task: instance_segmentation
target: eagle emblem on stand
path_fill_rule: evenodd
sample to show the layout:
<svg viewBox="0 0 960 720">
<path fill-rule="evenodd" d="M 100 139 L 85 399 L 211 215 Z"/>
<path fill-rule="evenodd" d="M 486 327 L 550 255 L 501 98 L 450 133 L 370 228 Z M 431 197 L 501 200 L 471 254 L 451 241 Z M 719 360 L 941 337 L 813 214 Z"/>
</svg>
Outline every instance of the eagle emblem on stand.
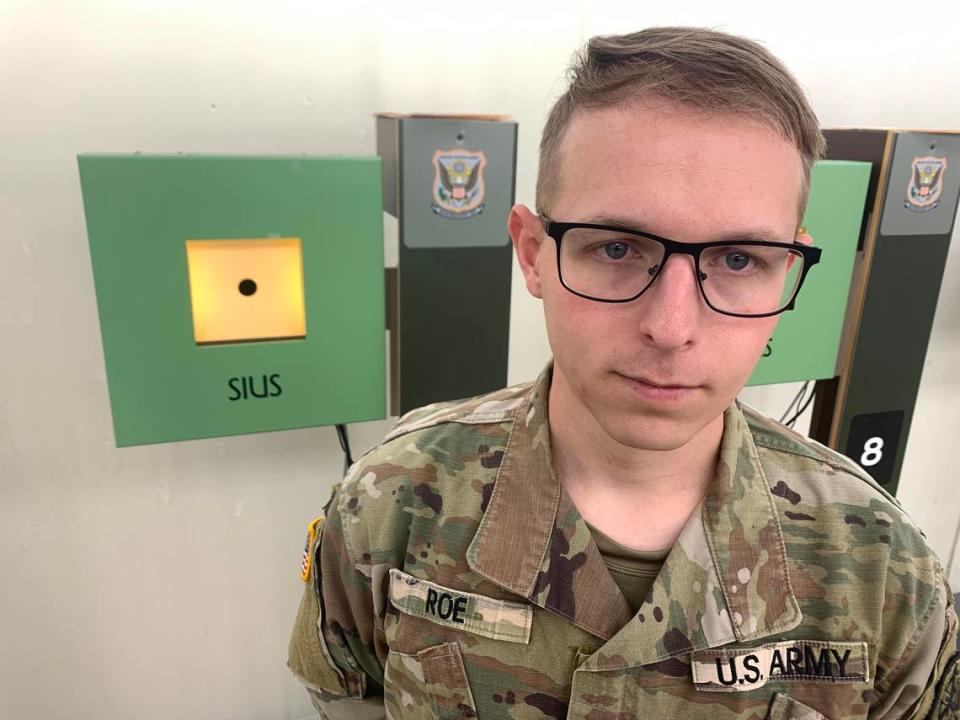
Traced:
<svg viewBox="0 0 960 720">
<path fill-rule="evenodd" d="M 947 164 L 946 158 L 931 156 L 915 157 L 912 162 L 910 178 L 904 207 L 915 212 L 929 212 L 938 206 L 942 192 L 944 176 Z"/>
<path fill-rule="evenodd" d="M 484 209 L 485 184 L 483 174 L 487 160 L 484 152 L 454 149 L 445 151 L 437 150 L 433 156 L 434 174 L 432 210 L 435 214 L 448 219 L 463 220 L 479 215 Z"/>
</svg>

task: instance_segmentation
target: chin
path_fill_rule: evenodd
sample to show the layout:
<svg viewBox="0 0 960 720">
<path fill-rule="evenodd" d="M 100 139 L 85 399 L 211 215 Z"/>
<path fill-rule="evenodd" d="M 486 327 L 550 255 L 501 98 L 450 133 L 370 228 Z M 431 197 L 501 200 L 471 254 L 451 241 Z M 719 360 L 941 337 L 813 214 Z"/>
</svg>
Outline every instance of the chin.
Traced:
<svg viewBox="0 0 960 720">
<path fill-rule="evenodd" d="M 599 423 L 608 435 L 622 445 L 640 450 L 657 451 L 670 451 L 678 449 L 687 444 L 702 428 L 689 420 L 664 416 L 651 416 L 640 414 L 623 414 L 619 414 L 596 417 Z"/>
</svg>

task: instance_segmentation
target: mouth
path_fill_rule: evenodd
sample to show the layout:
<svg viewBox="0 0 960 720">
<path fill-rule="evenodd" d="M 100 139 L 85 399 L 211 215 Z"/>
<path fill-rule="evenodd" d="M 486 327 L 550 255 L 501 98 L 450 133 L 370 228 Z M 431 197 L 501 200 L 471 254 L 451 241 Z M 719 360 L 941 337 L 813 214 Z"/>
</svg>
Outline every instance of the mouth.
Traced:
<svg viewBox="0 0 960 720">
<path fill-rule="evenodd" d="M 703 386 L 686 383 L 682 384 L 669 379 L 657 378 L 648 378 L 615 373 L 620 378 L 633 394 L 644 400 L 665 403 L 681 401 L 687 399 Z"/>
<path fill-rule="evenodd" d="M 655 379 L 639 376 L 625 375 L 621 373 L 615 373 L 628 380 L 657 389 L 674 390 L 690 390 L 697 389 L 700 385 L 683 384 L 667 380 Z"/>
</svg>

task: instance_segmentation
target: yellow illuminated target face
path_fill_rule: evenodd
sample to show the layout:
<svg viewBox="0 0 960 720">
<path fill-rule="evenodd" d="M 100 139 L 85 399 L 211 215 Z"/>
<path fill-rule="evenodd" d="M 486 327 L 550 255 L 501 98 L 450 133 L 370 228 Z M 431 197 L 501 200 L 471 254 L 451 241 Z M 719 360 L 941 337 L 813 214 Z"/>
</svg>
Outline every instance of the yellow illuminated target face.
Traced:
<svg viewBox="0 0 960 720">
<path fill-rule="evenodd" d="M 194 335 L 197 344 L 300 338 L 305 338 L 305 317 L 301 242 L 299 238 L 265 238 L 261 239 L 245 239 L 187 240 L 186 244 Z"/>
</svg>

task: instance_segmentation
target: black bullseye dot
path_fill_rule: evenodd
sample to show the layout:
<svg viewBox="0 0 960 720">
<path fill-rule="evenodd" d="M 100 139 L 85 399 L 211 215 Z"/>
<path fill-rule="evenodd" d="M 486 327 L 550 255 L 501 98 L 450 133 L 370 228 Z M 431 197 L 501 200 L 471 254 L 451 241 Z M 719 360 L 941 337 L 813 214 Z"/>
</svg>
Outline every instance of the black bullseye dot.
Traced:
<svg viewBox="0 0 960 720">
<path fill-rule="evenodd" d="M 238 288 L 240 293 L 245 296 L 251 296 L 257 292 L 257 284 L 252 279 L 244 279 L 239 284 Z"/>
</svg>

